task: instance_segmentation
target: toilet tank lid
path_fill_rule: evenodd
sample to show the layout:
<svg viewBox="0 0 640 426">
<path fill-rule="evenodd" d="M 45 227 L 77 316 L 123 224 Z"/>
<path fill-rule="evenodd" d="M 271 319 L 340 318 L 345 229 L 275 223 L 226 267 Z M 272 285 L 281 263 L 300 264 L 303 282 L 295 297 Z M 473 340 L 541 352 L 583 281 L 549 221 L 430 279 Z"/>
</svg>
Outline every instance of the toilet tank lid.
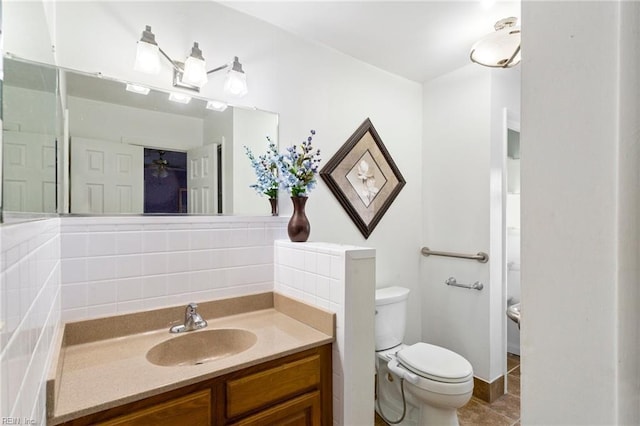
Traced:
<svg viewBox="0 0 640 426">
<path fill-rule="evenodd" d="M 376 289 L 375 296 L 375 301 L 377 306 L 382 305 L 393 303 L 408 299 L 409 289 L 397 286 L 389 287 Z"/>
</svg>

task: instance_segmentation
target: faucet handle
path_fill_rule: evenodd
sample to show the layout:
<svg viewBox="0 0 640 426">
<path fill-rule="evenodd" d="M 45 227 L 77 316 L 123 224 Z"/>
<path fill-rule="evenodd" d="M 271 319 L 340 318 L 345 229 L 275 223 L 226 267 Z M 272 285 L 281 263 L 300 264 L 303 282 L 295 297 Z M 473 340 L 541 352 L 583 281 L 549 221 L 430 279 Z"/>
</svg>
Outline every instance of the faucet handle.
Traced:
<svg viewBox="0 0 640 426">
<path fill-rule="evenodd" d="M 180 333 L 180 332 L 196 330 L 207 326 L 207 322 L 197 313 L 197 309 L 198 305 L 192 302 L 187 305 L 185 309 L 185 317 L 184 324 L 171 327 L 170 330 L 171 333 Z"/>
<path fill-rule="evenodd" d="M 195 303 L 190 303 L 186 306 L 185 311 L 185 324 L 189 324 L 188 323 L 193 321 L 193 316 L 197 314 L 196 310 L 198 305 Z"/>
</svg>

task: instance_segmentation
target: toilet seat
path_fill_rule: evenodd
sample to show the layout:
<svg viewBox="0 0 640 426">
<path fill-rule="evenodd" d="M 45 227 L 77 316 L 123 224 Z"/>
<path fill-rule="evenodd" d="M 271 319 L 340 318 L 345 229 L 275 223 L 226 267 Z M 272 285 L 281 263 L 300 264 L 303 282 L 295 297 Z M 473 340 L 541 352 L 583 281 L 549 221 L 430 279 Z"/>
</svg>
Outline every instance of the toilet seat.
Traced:
<svg viewBox="0 0 640 426">
<path fill-rule="evenodd" d="M 445 383 L 463 383 L 473 379 L 473 370 L 471 365 L 465 358 L 454 352 L 444 348 L 422 342 L 413 345 L 404 347 L 397 352 L 396 356 L 399 363 L 408 370 L 424 378 L 435 381 Z"/>
<path fill-rule="evenodd" d="M 443 395 L 464 395 L 473 391 L 474 383 L 473 376 L 466 381 L 455 383 L 448 383 L 427 378 L 414 373 L 399 363 L 398 359 L 394 357 L 387 364 L 387 368 L 393 373 L 405 381 L 405 385 L 409 390 L 413 387 L 422 391 Z"/>
</svg>

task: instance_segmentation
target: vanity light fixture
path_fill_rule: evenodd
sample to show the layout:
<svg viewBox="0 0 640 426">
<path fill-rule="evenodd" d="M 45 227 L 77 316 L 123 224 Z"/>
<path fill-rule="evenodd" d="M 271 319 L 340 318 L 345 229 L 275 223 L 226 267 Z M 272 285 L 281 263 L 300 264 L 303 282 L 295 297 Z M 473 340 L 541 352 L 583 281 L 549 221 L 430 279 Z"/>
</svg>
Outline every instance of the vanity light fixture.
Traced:
<svg viewBox="0 0 640 426">
<path fill-rule="evenodd" d="M 237 55 L 231 64 L 226 64 L 207 71 L 205 60 L 197 42 L 194 42 L 191 53 L 184 63 L 171 59 L 158 45 L 152 32 L 151 27 L 146 25 L 141 38 L 137 44 L 136 60 L 134 66 L 135 70 L 151 74 L 158 74 L 160 70 L 160 54 L 170 62 L 173 68 L 173 86 L 200 92 L 201 87 L 207 83 L 209 74 L 228 68 L 224 89 L 231 95 L 239 97 L 244 96 L 247 92 L 246 76 L 239 61 Z"/>
<path fill-rule="evenodd" d="M 150 88 L 134 84 L 127 83 L 126 86 L 126 90 L 134 93 L 144 95 L 148 95 L 150 91 Z"/>
<path fill-rule="evenodd" d="M 173 92 L 169 94 L 169 100 L 179 103 L 183 104 L 187 104 L 191 101 L 191 97 L 187 95 L 180 93 Z"/>
<path fill-rule="evenodd" d="M 151 31 L 151 27 L 147 25 L 140 40 L 137 44 L 136 59 L 134 66 L 134 70 L 150 74 L 158 74 L 160 71 L 160 58 L 158 54 L 160 49 L 155 40 L 155 36 Z"/>
<path fill-rule="evenodd" d="M 237 55 L 233 60 L 232 68 L 228 71 L 224 87 L 225 91 L 235 96 L 240 97 L 244 96 L 248 91 L 246 79 L 246 76 L 239 61 Z"/>
<path fill-rule="evenodd" d="M 474 44 L 471 49 L 470 56 L 471 61 L 480 65 L 496 68 L 509 68 L 513 67 L 519 63 L 521 59 L 521 50 L 520 46 L 521 32 L 520 27 L 516 26 L 517 18 L 513 17 L 509 17 L 498 21 L 494 26 L 495 32 L 488 34 Z"/>
<path fill-rule="evenodd" d="M 226 110 L 228 106 L 226 103 L 218 101 L 213 100 L 209 100 L 208 102 L 207 100 L 206 108 L 212 110 L 220 112 L 222 112 Z"/>
</svg>

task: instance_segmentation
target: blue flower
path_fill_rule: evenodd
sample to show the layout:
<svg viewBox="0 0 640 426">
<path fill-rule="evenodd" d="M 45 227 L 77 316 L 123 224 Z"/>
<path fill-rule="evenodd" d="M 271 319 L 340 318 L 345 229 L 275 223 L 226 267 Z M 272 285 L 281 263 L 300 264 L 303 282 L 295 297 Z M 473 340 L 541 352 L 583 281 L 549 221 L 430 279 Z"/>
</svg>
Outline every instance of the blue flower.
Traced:
<svg viewBox="0 0 640 426">
<path fill-rule="evenodd" d="M 293 197 L 306 197 L 311 190 L 316 187 L 316 175 L 318 171 L 318 163 L 322 160 L 316 157 L 320 155 L 320 150 L 313 151 L 312 143 L 313 137 L 316 133 L 314 129 L 310 131 L 311 136 L 304 140 L 299 147 L 295 145 L 286 148 L 286 152 L 279 167 L 281 187 L 286 190 Z"/>
<path fill-rule="evenodd" d="M 256 174 L 257 179 L 257 183 L 249 186 L 255 189 L 259 194 L 268 196 L 270 198 L 277 198 L 280 183 L 278 178 L 278 174 L 282 160 L 282 156 L 275 145 L 267 135 L 267 140 L 269 143 L 268 149 L 266 154 L 261 155 L 256 158 L 250 149 L 246 146 L 244 146 L 247 155 Z"/>
</svg>

